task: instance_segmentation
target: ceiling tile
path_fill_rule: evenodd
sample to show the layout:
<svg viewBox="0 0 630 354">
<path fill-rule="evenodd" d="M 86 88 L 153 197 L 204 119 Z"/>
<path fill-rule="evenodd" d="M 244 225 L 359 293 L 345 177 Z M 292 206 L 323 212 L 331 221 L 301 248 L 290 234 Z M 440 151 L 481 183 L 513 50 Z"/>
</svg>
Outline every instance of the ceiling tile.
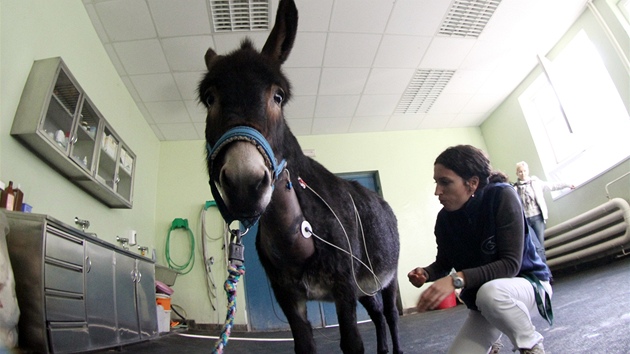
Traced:
<svg viewBox="0 0 630 354">
<path fill-rule="evenodd" d="M 451 1 L 417 0 L 397 0 L 391 15 L 385 33 L 392 34 L 423 35 L 429 36 L 433 36 L 437 33 L 440 24 Z"/>
<path fill-rule="evenodd" d="M 156 74 L 129 76 L 140 97 L 145 102 L 164 101 L 182 99 L 171 73 L 167 73 L 165 74 Z"/>
<path fill-rule="evenodd" d="M 316 96 L 293 96 L 286 106 L 284 108 L 284 114 L 286 118 L 291 119 L 309 118 L 313 117 L 315 109 Z"/>
<path fill-rule="evenodd" d="M 420 123 L 426 114 L 422 113 L 417 114 L 396 114 L 391 116 L 385 128 L 386 131 L 395 131 L 412 130 L 417 129 Z"/>
<path fill-rule="evenodd" d="M 394 2 L 378 0 L 345 0 L 334 2 L 332 17 L 329 31 L 334 32 L 363 33 L 383 33 Z"/>
<path fill-rule="evenodd" d="M 202 139 L 203 136 L 200 137 L 195 127 L 192 123 L 185 123 L 175 124 L 169 123 L 171 124 L 157 124 L 165 139 L 168 140 L 195 140 Z"/>
<path fill-rule="evenodd" d="M 292 50 L 288 59 L 283 66 L 286 68 L 297 67 L 314 67 L 318 68 L 322 66 L 325 49 L 327 35 L 324 33 L 298 33 L 294 47 Z"/>
<path fill-rule="evenodd" d="M 475 40 L 467 38 L 458 38 L 436 37 L 432 41 L 423 58 L 419 67 L 433 69 L 458 69 L 468 54 L 475 43 Z"/>
<path fill-rule="evenodd" d="M 377 94 L 396 94 L 400 95 L 403 93 L 413 77 L 415 70 L 413 69 L 379 68 L 374 68 L 370 73 L 367 83 L 365 87 L 364 94 L 372 95 Z"/>
<path fill-rule="evenodd" d="M 196 100 L 185 100 L 184 103 L 186 107 L 187 111 L 191 118 L 191 121 L 197 123 L 202 123 L 206 121 L 207 111 L 204 105 L 200 103 Z"/>
<path fill-rule="evenodd" d="M 315 95 L 318 93 L 321 70 L 320 68 L 288 68 L 284 69 L 286 77 L 287 76 L 293 87 L 292 92 L 293 95 Z"/>
<path fill-rule="evenodd" d="M 362 95 L 355 114 L 357 117 L 376 116 L 388 116 L 393 113 L 400 99 L 400 95 Z"/>
<path fill-rule="evenodd" d="M 205 123 L 193 123 L 193 124 L 198 136 L 201 138 L 199 139 L 204 139 L 205 137 Z"/>
<path fill-rule="evenodd" d="M 122 64 L 119 59 L 117 54 L 111 44 L 104 44 L 104 47 L 112 63 L 120 76 L 126 76 L 127 74 Z"/>
<path fill-rule="evenodd" d="M 382 39 L 374 63 L 374 67 L 399 68 L 416 68 L 420 62 L 431 41 L 431 37 L 425 36 L 413 36 L 391 35 L 385 35 Z"/>
<path fill-rule="evenodd" d="M 111 41 L 126 41 L 153 38 L 157 36 L 148 6 L 144 0 L 113 0 L 109 1 L 98 2 L 94 4 L 97 13 L 108 36 Z"/>
<path fill-rule="evenodd" d="M 316 107 L 314 117 L 318 118 L 339 117 L 352 117 L 357 107 L 360 96 L 358 95 L 336 95 L 332 96 L 319 96 L 319 97 L 316 103 Z"/>
<path fill-rule="evenodd" d="M 115 50 L 127 74 L 130 75 L 154 73 L 165 73 L 169 72 L 169 68 L 161 46 L 157 39 L 152 39 L 148 40 L 123 42 L 118 42 L 113 44 Z"/>
<path fill-rule="evenodd" d="M 432 114 L 441 113 L 459 113 L 463 108 L 470 100 L 472 96 L 471 94 L 448 94 L 442 93 L 436 100 L 431 107 L 428 113 Z"/>
<path fill-rule="evenodd" d="M 457 114 L 432 113 L 428 113 L 424 118 L 420 124 L 418 128 L 423 129 L 439 129 L 452 128 L 451 122 L 457 118 Z"/>
<path fill-rule="evenodd" d="M 207 49 L 214 46 L 212 36 L 195 36 L 168 38 L 163 39 L 161 42 L 165 57 L 171 70 L 176 72 L 181 71 L 204 71 L 206 68 L 204 59 Z"/>
<path fill-rule="evenodd" d="M 330 19 L 334 0 L 319 0 L 315 1 L 301 1 L 297 4 L 299 15 L 298 26 L 299 32 L 326 32 L 329 28 Z"/>
<path fill-rule="evenodd" d="M 175 1 L 169 0 L 147 0 L 153 17 L 158 34 L 163 37 L 184 36 L 206 34 L 210 34 L 211 30 L 208 9 L 205 0 L 179 0 Z"/>
<path fill-rule="evenodd" d="M 369 68 L 373 63 L 381 37 L 381 35 L 365 34 L 329 33 L 324 60 L 324 67 L 364 67 Z"/>
<path fill-rule="evenodd" d="M 85 5 L 86 11 L 88 14 L 96 32 L 100 39 L 102 43 L 109 43 L 110 41 L 105 29 L 102 24 L 99 17 L 97 12 L 93 4 L 86 3 Z"/>
<path fill-rule="evenodd" d="M 293 134 L 298 136 L 303 135 L 311 135 L 312 131 L 313 119 L 310 118 L 306 119 L 287 119 L 287 123 L 290 129 Z"/>
<path fill-rule="evenodd" d="M 173 73 L 173 77 L 179 90 L 181 97 L 185 100 L 196 100 L 198 97 L 198 87 L 199 83 L 203 76 L 204 72 L 185 72 L 181 73 Z"/>
<path fill-rule="evenodd" d="M 135 102 L 141 102 L 142 100 L 139 95 L 133 83 L 130 79 L 129 77 L 125 76 L 120 78 L 121 79 L 127 88 L 130 94 Z"/>
<path fill-rule="evenodd" d="M 487 79 L 491 75 L 492 71 L 460 69 L 456 71 L 443 91 L 443 93 L 460 94 L 475 94 Z"/>
<path fill-rule="evenodd" d="M 340 134 L 347 133 L 351 122 L 352 118 L 316 118 L 313 122 L 312 134 L 318 135 L 323 134 Z"/>
<path fill-rule="evenodd" d="M 156 124 L 177 123 L 192 123 L 185 106 L 182 101 L 160 101 L 158 102 L 148 102 L 144 104 L 153 118 L 153 120 Z"/>
<path fill-rule="evenodd" d="M 212 48 L 217 54 L 226 54 L 239 48 L 241 43 L 246 37 L 250 39 L 254 45 L 254 47 L 260 50 L 262 49 L 269 35 L 269 31 L 258 31 L 256 32 L 247 32 L 227 33 L 213 34 L 214 44 L 216 47 Z"/>
<path fill-rule="evenodd" d="M 159 128 L 156 124 L 151 124 L 150 126 L 153 131 L 158 139 L 162 141 L 163 141 L 167 140 L 164 138 L 164 136 Z"/>
<path fill-rule="evenodd" d="M 366 83 L 369 72 L 369 68 L 347 68 L 343 69 L 335 68 L 323 68 L 319 92 L 320 95 L 335 95 L 360 94 L 363 90 Z"/>
</svg>

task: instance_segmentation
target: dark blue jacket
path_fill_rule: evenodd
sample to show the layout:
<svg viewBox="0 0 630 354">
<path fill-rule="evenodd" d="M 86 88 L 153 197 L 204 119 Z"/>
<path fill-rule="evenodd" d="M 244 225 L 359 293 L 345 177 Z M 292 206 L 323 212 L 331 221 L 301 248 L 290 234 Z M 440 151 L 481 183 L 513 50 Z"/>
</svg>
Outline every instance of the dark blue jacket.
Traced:
<svg viewBox="0 0 630 354">
<path fill-rule="evenodd" d="M 527 225 L 520 200 L 511 185 L 504 183 L 497 183 L 488 185 L 474 194 L 460 210 L 450 212 L 443 209 L 438 213 L 435 230 L 438 252 L 434 263 L 424 269 L 429 273 L 429 281 L 434 281 L 448 274 L 452 268 L 463 272 L 466 284 L 460 296 L 469 308 L 476 309 L 475 302 L 477 289 L 488 281 L 499 278 L 508 278 L 527 273 L 532 274 L 542 281 L 549 281 L 550 271 L 538 255 Z"/>
</svg>

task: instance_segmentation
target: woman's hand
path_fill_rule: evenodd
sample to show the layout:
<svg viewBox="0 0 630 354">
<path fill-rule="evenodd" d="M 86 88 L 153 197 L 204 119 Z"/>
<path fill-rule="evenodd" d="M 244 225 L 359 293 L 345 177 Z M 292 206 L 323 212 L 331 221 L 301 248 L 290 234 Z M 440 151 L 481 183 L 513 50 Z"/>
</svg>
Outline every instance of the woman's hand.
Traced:
<svg viewBox="0 0 630 354">
<path fill-rule="evenodd" d="M 452 278 L 450 276 L 446 276 L 436 281 L 426 290 L 422 294 L 418 302 L 417 307 L 417 311 L 422 312 L 437 308 L 442 301 L 448 296 L 453 293 L 455 289 Z"/>
<path fill-rule="evenodd" d="M 428 274 L 427 273 L 423 268 L 419 267 L 417 267 L 408 273 L 408 277 L 410 282 L 416 287 L 420 287 L 426 282 L 428 278 Z"/>
</svg>

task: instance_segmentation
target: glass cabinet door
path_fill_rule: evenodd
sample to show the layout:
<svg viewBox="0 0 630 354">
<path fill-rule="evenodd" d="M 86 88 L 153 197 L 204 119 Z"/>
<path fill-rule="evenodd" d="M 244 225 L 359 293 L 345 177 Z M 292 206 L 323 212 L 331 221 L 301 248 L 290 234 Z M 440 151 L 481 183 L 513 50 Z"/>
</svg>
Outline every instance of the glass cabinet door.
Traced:
<svg viewBox="0 0 630 354">
<path fill-rule="evenodd" d="M 75 162 L 89 173 L 93 171 L 96 142 L 97 133 L 101 119 L 99 115 L 94 108 L 90 101 L 86 99 L 83 103 L 79 117 L 71 141 L 71 147 L 70 156 Z"/>
<path fill-rule="evenodd" d="M 108 125 L 104 125 L 101 140 L 101 144 L 98 155 L 99 155 L 97 171 L 96 177 L 103 183 L 113 190 L 114 190 L 117 183 L 116 178 L 116 174 L 117 160 L 120 142 L 118 140 L 113 134 L 111 129 Z"/>
<path fill-rule="evenodd" d="M 67 154 L 69 145 L 69 139 L 73 124 L 75 113 L 79 103 L 81 94 L 64 70 L 61 67 L 53 90 L 47 112 L 44 118 L 42 119 L 40 128 L 56 147 Z"/>
<path fill-rule="evenodd" d="M 126 147 L 127 146 L 122 145 L 120 151 L 120 155 L 118 173 L 118 177 L 117 179 L 118 183 L 116 189 L 117 193 L 123 198 L 128 201 L 131 201 L 132 187 L 133 177 L 132 179 L 133 173 L 135 158 Z"/>
</svg>

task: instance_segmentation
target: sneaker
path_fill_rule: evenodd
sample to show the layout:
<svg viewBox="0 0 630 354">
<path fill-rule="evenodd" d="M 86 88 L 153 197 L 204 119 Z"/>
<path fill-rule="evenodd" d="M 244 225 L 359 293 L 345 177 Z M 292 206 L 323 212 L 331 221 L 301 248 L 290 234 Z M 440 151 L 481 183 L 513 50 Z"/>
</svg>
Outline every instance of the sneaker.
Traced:
<svg viewBox="0 0 630 354">
<path fill-rule="evenodd" d="M 492 346 L 488 354 L 496 354 L 500 353 L 501 349 L 503 348 L 503 344 L 501 341 L 501 339 L 498 340 L 492 344 Z"/>
<path fill-rule="evenodd" d="M 545 354 L 545 351 L 543 346 L 542 341 L 535 345 L 530 349 L 518 349 L 520 350 L 520 354 Z"/>
</svg>

